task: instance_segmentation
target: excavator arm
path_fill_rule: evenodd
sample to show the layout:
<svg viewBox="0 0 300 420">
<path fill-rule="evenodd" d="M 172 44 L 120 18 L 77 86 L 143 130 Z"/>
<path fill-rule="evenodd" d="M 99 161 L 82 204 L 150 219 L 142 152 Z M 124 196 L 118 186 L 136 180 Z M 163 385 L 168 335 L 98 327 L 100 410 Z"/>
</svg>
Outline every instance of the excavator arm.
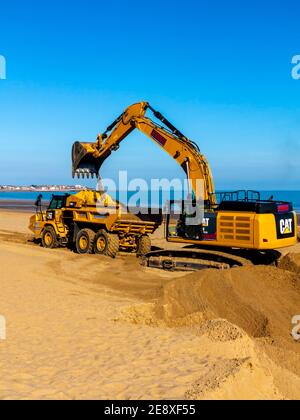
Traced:
<svg viewBox="0 0 300 420">
<path fill-rule="evenodd" d="M 203 199 L 207 204 L 212 206 L 216 204 L 214 185 L 210 168 L 206 159 L 201 153 L 197 144 L 188 139 L 165 118 L 158 112 L 151 107 L 149 103 L 145 102 L 141 102 L 133 105 L 126 109 L 107 129 L 104 133 L 99 135 L 95 143 L 82 143 L 78 142 L 74 143 L 72 152 L 73 170 L 73 177 L 98 176 L 102 165 L 112 152 L 118 150 L 122 141 L 133 131 L 137 129 L 143 133 L 163 149 L 181 166 L 190 182 L 196 199 Z M 158 124 L 146 116 L 147 109 L 152 111 L 154 115 L 164 126 Z M 204 185 L 204 192 L 199 186 L 199 181 L 202 181 Z"/>
</svg>

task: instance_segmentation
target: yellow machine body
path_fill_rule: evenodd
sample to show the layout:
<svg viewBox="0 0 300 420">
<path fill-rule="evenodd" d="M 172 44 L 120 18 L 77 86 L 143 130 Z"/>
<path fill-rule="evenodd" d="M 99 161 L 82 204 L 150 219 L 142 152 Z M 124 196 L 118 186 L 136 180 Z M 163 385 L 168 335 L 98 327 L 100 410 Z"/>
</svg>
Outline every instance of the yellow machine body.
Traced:
<svg viewBox="0 0 300 420">
<path fill-rule="evenodd" d="M 52 227 L 54 229 L 56 238 L 58 244 L 62 245 L 75 242 L 77 234 L 83 229 L 87 229 L 92 232 L 96 233 L 103 230 L 109 234 L 118 236 L 119 244 L 120 249 L 136 250 L 140 238 L 153 234 L 160 225 L 161 221 L 142 221 L 137 217 L 124 211 L 119 203 L 115 202 L 110 196 L 96 191 L 86 190 L 73 195 L 56 196 L 54 195 L 48 209 L 44 211 L 37 211 L 36 215 L 30 217 L 29 227 L 37 240 L 42 238 L 46 228 Z M 47 241 L 47 234 L 43 240 Z"/>
<path fill-rule="evenodd" d="M 253 249 L 262 251 L 278 249 L 293 246 L 297 243 L 297 233 L 293 231 L 293 226 L 297 226 L 297 217 L 295 212 L 290 213 L 289 218 L 283 217 L 285 231 L 279 239 L 275 214 L 264 214 L 248 213 L 232 212 L 220 211 L 216 213 L 216 234 L 215 239 L 205 239 L 203 240 L 181 237 L 176 232 L 177 221 L 171 221 L 167 224 L 166 235 L 168 242 L 199 245 L 200 244 L 210 247 L 216 247 Z"/>
<path fill-rule="evenodd" d="M 172 242 L 200 245 L 263 250 L 270 250 L 295 245 L 297 241 L 297 229 L 296 216 L 290 203 L 277 202 L 270 200 L 264 201 L 259 198 L 254 199 L 250 198 L 247 191 L 243 200 L 224 200 L 218 201 L 215 192 L 213 179 L 207 159 L 200 151 L 199 147 L 180 132 L 160 113 L 156 111 L 146 102 L 141 102 L 126 109 L 107 129 L 103 134 L 99 135 L 95 143 L 74 143 L 72 152 L 73 166 L 73 176 L 84 177 L 98 175 L 102 165 L 113 151 L 118 150 L 122 141 L 134 130 L 138 129 L 153 141 L 176 161 L 185 172 L 192 188 L 195 201 L 203 201 L 208 217 L 204 216 L 204 221 L 193 229 L 186 228 L 184 219 L 179 221 L 179 225 L 172 225 L 172 218 L 168 216 L 167 225 L 167 241 Z M 145 116 L 147 110 L 151 110 L 163 126 Z M 204 185 L 204 191 L 198 190 L 199 181 Z M 205 225 L 208 220 L 208 226 Z"/>
</svg>

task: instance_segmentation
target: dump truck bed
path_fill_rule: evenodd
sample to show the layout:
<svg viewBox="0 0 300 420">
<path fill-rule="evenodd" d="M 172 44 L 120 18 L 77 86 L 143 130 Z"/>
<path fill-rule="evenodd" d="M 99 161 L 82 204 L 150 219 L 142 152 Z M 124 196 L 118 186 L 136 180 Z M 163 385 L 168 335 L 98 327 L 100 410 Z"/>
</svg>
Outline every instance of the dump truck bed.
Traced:
<svg viewBox="0 0 300 420">
<path fill-rule="evenodd" d="M 147 234 L 150 235 L 154 233 L 157 229 L 159 226 L 159 224 L 151 221 L 147 221 L 124 219 L 122 218 L 112 225 L 111 230 L 113 232 L 118 232 L 130 234 L 143 235 Z"/>
</svg>

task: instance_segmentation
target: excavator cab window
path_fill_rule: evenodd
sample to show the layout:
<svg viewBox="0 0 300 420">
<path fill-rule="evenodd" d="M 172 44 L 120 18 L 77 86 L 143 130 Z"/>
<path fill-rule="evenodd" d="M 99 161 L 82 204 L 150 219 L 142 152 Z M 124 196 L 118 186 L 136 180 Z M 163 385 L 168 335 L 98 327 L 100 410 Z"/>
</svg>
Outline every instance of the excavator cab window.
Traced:
<svg viewBox="0 0 300 420">
<path fill-rule="evenodd" d="M 257 202 L 261 201 L 261 195 L 259 192 L 250 190 L 237 190 L 239 191 L 227 192 L 218 192 L 215 194 L 217 199 L 217 202 L 220 204 L 227 201 L 233 202 Z"/>
<path fill-rule="evenodd" d="M 203 237 L 203 223 L 202 218 L 197 217 L 196 207 L 194 202 L 172 201 L 169 204 L 169 212 L 167 218 L 167 236 L 170 237 L 187 238 L 191 238 L 201 240 Z"/>
</svg>

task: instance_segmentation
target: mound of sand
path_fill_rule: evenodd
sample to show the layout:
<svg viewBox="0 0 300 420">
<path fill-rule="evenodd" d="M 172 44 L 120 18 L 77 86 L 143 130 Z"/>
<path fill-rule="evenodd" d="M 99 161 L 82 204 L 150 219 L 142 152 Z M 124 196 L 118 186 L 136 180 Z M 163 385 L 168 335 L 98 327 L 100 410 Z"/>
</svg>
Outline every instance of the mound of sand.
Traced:
<svg viewBox="0 0 300 420">
<path fill-rule="evenodd" d="M 281 258 L 281 260 L 279 262 L 279 268 L 298 274 L 300 274 L 300 254 L 294 253 L 290 253 Z"/>
<path fill-rule="evenodd" d="M 198 333 L 201 335 L 207 335 L 210 340 L 216 342 L 231 342 L 239 340 L 243 338 L 245 334 L 241 329 L 225 320 L 221 319 L 217 319 L 215 320 L 211 320 L 200 326 Z"/>
<path fill-rule="evenodd" d="M 300 348 L 291 338 L 292 317 L 299 312 L 300 290 L 300 283 L 298 274 L 273 267 L 253 266 L 223 271 L 206 270 L 167 282 L 161 289 L 161 296 L 156 303 L 141 304 L 125 309 L 119 320 L 137 324 L 159 327 L 177 328 L 179 335 L 188 330 L 202 339 L 202 351 L 209 349 L 210 354 L 214 353 L 215 357 L 214 363 L 205 365 L 199 378 L 191 384 L 185 395 L 186 399 L 241 399 L 298 399 L 300 394 Z"/>
<path fill-rule="evenodd" d="M 299 312 L 300 290 L 300 282 L 295 274 L 275 268 L 258 266 L 258 267 L 237 268 L 225 271 L 206 270 L 171 282 L 165 285 L 162 297 L 156 308 L 156 313 L 159 319 L 163 319 L 169 327 L 199 324 L 199 320 L 207 321 L 222 318 L 243 329 L 250 336 L 255 338 L 268 337 L 278 337 L 290 339 L 291 323 L 292 317 Z"/>
</svg>

